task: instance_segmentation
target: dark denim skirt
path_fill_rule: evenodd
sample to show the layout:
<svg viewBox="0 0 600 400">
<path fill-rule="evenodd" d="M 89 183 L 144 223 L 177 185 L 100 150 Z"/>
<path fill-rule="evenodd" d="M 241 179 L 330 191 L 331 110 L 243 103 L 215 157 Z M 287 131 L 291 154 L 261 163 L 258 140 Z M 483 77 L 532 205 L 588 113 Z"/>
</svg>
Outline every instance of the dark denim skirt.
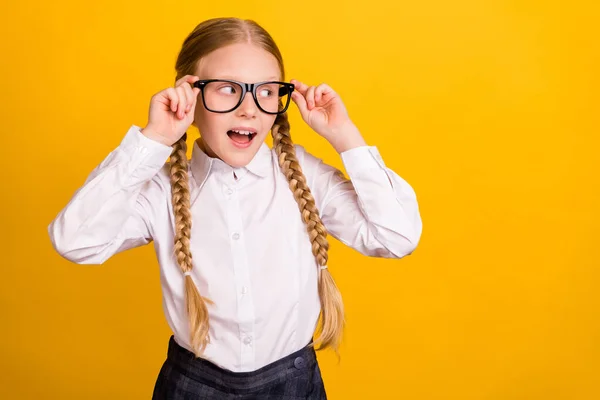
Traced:
<svg viewBox="0 0 600 400">
<path fill-rule="evenodd" d="M 243 400 L 326 400 L 326 394 L 314 348 L 308 346 L 283 358 L 252 372 L 234 372 L 223 369 L 204 359 L 196 358 L 194 354 L 176 343 L 172 335 L 169 341 L 167 358 L 159 373 L 153 393 L 152 400 L 190 400 L 194 399 Z"/>
</svg>

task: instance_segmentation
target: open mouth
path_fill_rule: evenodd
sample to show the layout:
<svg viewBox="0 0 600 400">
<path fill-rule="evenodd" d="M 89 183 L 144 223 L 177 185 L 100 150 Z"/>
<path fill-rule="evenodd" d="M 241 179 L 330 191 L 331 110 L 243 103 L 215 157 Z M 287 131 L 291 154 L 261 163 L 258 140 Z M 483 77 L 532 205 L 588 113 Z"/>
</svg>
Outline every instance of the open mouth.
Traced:
<svg viewBox="0 0 600 400">
<path fill-rule="evenodd" d="M 232 141 L 236 144 L 240 146 L 246 146 L 250 144 L 253 139 L 256 135 L 256 131 L 252 130 L 234 129 L 227 131 L 227 134 Z"/>
</svg>

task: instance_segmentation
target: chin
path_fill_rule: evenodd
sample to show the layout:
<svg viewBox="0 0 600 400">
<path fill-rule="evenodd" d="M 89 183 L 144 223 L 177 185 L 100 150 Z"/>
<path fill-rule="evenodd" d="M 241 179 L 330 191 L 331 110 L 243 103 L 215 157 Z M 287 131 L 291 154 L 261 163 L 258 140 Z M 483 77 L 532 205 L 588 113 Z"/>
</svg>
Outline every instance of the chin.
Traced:
<svg viewBox="0 0 600 400">
<path fill-rule="evenodd" d="M 257 153 L 260 146 L 260 142 L 256 142 L 251 146 L 247 148 L 243 149 L 233 148 L 231 146 L 227 146 L 221 150 L 221 154 L 218 155 L 221 160 L 231 166 L 231 167 L 238 168 L 244 167 L 250 163 Z"/>
<path fill-rule="evenodd" d="M 250 157 L 250 155 L 228 155 L 224 157 L 220 157 L 222 158 L 220 159 L 230 166 L 234 168 L 240 168 L 244 167 L 249 164 L 252 159 L 254 155 L 253 153 Z"/>
</svg>

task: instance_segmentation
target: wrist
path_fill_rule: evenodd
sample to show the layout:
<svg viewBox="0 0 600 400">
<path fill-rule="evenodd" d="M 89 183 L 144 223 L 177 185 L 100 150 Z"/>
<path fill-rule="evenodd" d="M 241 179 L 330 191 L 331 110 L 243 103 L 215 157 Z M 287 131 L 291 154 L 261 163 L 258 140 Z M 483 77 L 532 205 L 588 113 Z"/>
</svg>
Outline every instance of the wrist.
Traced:
<svg viewBox="0 0 600 400">
<path fill-rule="evenodd" d="M 173 142 L 156 131 L 150 127 L 146 126 L 141 131 L 141 133 L 145 136 L 150 139 L 158 142 L 166 146 L 172 146 Z"/>
<path fill-rule="evenodd" d="M 357 147 L 366 146 L 367 144 L 357 127 L 350 121 L 333 130 L 329 142 L 339 154 Z"/>
</svg>

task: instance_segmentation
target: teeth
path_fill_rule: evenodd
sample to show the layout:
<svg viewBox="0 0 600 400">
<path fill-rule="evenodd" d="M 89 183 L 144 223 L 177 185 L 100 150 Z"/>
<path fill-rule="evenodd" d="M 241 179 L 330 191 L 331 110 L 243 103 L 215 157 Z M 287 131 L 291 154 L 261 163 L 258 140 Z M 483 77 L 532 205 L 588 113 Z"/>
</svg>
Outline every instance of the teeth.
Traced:
<svg viewBox="0 0 600 400">
<path fill-rule="evenodd" d="M 252 134 L 253 132 L 248 131 L 232 130 L 232 132 L 235 132 L 239 134 L 248 135 Z"/>
</svg>

